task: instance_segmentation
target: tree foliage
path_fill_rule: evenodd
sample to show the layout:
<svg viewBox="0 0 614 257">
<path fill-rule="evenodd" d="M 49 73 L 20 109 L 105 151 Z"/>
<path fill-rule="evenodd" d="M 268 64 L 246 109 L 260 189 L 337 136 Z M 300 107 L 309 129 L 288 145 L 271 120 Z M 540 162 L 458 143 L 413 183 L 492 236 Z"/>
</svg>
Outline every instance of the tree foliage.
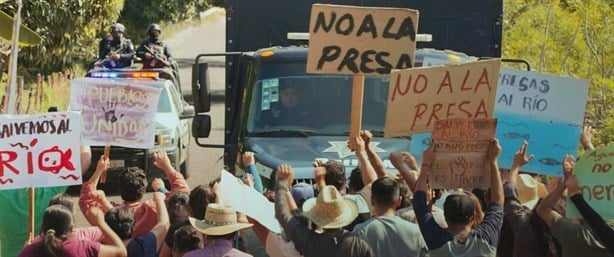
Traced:
<svg viewBox="0 0 614 257">
<path fill-rule="evenodd" d="M 585 123 L 598 129 L 595 144 L 606 144 L 614 140 L 614 28 L 614 1 L 608 0 L 564 0 L 559 2 L 551 0 L 504 0 L 504 23 L 503 56 L 509 58 L 522 58 L 533 64 L 533 69 L 540 72 L 550 73 L 589 80 L 590 84 Z"/>
<path fill-rule="evenodd" d="M 48 74 L 52 72 L 68 70 L 77 65 L 85 65 L 97 57 L 98 43 L 100 39 L 108 34 L 110 25 L 118 20 L 127 26 L 127 36 L 137 43 L 145 37 L 145 30 L 150 23 L 172 23 L 195 17 L 208 6 L 205 0 L 177 0 L 173 1 L 159 0 L 63 0 L 59 1 L 45 0 L 37 0 L 35 1 L 23 1 L 22 14 L 22 22 L 43 37 L 44 41 L 40 46 L 21 49 L 19 55 L 19 75 L 32 75 L 38 73 Z M 0 9 L 13 16 L 17 8 L 14 1 L 0 2 Z"/>
<path fill-rule="evenodd" d="M 20 52 L 20 74 L 47 73 L 69 69 L 76 64 L 80 64 L 95 57 L 98 39 L 102 32 L 112 21 L 116 20 L 123 6 L 123 0 L 74 0 L 70 1 L 23 1 L 22 14 L 22 23 L 35 30 L 43 39 L 43 43 L 36 47 L 23 48 Z M 15 13 L 16 7 L 13 2 L 6 2 L 0 5 L 0 9 L 12 15 Z"/>
<path fill-rule="evenodd" d="M 154 23 L 173 23 L 198 17 L 199 13 L 209 8 L 206 0 L 177 0 L 173 1 L 161 0 L 125 0 L 125 4 L 119 20 L 125 25 L 132 40 L 137 43 L 146 38 L 146 30 L 149 24 Z"/>
</svg>

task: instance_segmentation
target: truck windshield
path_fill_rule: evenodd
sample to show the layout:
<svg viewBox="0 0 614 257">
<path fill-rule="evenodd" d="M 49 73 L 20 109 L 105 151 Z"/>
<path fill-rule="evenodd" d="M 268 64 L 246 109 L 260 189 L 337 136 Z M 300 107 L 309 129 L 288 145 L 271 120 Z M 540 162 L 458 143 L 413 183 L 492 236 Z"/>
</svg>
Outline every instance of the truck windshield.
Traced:
<svg viewBox="0 0 614 257">
<path fill-rule="evenodd" d="M 275 132 L 291 132 L 298 131 L 321 135 L 348 135 L 350 120 L 352 76 L 342 75 L 328 75 L 306 74 L 301 75 L 272 77 L 258 80 L 252 90 L 247 126 L 247 132 L 253 135 Z M 366 77 L 365 82 L 363 109 L 362 128 L 376 132 L 383 131 L 385 121 L 388 92 L 388 77 Z M 305 70 L 303 63 L 301 70 Z M 381 133 L 373 133 L 377 135 Z"/>
</svg>

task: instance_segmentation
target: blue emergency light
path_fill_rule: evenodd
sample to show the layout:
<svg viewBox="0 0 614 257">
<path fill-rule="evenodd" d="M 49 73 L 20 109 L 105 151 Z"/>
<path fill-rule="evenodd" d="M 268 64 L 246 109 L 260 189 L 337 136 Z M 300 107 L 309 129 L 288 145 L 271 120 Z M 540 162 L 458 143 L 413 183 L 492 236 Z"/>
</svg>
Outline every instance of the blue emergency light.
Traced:
<svg viewBox="0 0 614 257">
<path fill-rule="evenodd" d="M 157 73 L 159 72 L 143 71 L 130 71 L 130 72 L 112 71 L 104 72 L 106 71 L 100 71 L 98 72 L 93 72 L 89 75 L 94 78 L 128 78 L 143 79 L 141 78 L 158 79 L 159 74 Z"/>
</svg>

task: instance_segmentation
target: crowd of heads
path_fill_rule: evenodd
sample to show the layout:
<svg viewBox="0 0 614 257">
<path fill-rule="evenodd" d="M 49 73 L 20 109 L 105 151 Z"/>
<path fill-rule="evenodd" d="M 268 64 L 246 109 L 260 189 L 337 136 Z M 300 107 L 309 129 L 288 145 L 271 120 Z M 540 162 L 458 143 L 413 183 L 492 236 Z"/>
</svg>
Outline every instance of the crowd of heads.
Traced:
<svg viewBox="0 0 614 257">
<path fill-rule="evenodd" d="M 414 170 L 415 174 L 407 172 L 407 166 L 396 165 L 399 175 L 392 175 L 389 170 L 378 170 L 374 157 L 361 156 L 360 140 L 354 149 L 361 162 L 346 179 L 345 165 L 338 161 L 314 162 L 314 183 L 295 182 L 292 167 L 283 164 L 276 169 L 276 187 L 264 190 L 276 192 L 269 200 L 275 204 L 275 214 L 285 234 L 279 236 L 255 220 L 237 212 L 233 206 L 224 203 L 225 196 L 220 194 L 220 177 L 206 185 L 199 185 L 189 190 L 167 192 L 165 206 L 170 230 L 164 232 L 167 251 L 159 256 L 207 256 L 207 247 L 221 241 L 229 242 L 234 250 L 250 251 L 249 240 L 245 231 L 252 229 L 257 235 L 258 243 L 267 249 L 284 247 L 276 244 L 290 245 L 291 253 L 285 252 L 282 256 L 318 256 L 318 251 L 334 251 L 344 248 L 343 256 L 381 256 L 401 250 L 421 257 L 431 251 L 431 256 L 449 256 L 441 252 L 465 250 L 482 252 L 483 256 L 522 256 L 519 245 L 524 245 L 545 256 L 570 256 L 570 249 L 585 249 L 596 256 L 607 252 L 600 236 L 590 234 L 596 243 L 587 245 L 583 242 L 562 244 L 555 232 L 559 217 L 565 217 L 564 188 L 574 180 L 572 158 L 565 158 L 565 177 L 561 179 L 553 178 L 550 185 L 541 182 L 541 176 L 519 172 L 521 165 L 501 172 L 495 168 L 489 189 L 432 189 L 428 183 L 429 165 L 422 165 L 422 170 Z M 114 206 L 104 212 L 104 221 L 121 240 L 135 239 L 135 226 L 141 217 L 137 216 L 133 204 L 146 201 L 147 179 L 143 169 L 130 168 L 118 174 L 119 192 L 125 204 Z M 55 257 L 74 230 L 73 203 L 65 193 L 52 198 L 42 220 L 41 234 L 44 254 Z M 593 233 L 587 222 L 580 219 L 576 229 L 589 233 Z M 250 176 L 260 176 L 252 162 L 244 165 Z M 341 240 L 338 244 L 314 243 L 328 237 Z M 413 157 L 402 159 L 413 170 L 417 166 Z M 394 250 L 387 244 L 405 240 Z M 518 237 L 518 231 L 527 234 L 527 238 Z M 267 252 L 273 257 L 281 252 Z M 270 236 L 286 239 L 274 241 Z M 254 182 L 250 181 L 245 186 L 253 186 Z M 496 155 L 491 165 L 496 166 Z M 470 243 L 473 237 L 480 239 Z M 505 201 L 501 200 L 505 191 Z"/>
</svg>

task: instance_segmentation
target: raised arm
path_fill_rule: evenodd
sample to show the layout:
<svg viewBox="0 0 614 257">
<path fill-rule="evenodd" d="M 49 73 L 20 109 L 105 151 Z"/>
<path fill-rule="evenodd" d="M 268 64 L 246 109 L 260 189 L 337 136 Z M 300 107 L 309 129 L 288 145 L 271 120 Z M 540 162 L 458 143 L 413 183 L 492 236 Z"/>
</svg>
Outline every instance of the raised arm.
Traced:
<svg viewBox="0 0 614 257">
<path fill-rule="evenodd" d="M 524 141 L 517 152 L 515 153 L 513 162 L 509 172 L 501 172 L 501 176 L 504 181 L 509 181 L 516 185 L 519 172 L 521 167 L 526 164 L 534 158 L 534 155 L 527 156 L 526 154 L 528 146 L 528 142 Z"/>
<path fill-rule="evenodd" d="M 552 226 L 554 219 L 561 216 L 553 209 L 554 204 L 560 199 L 564 192 L 566 187 L 565 186 L 564 180 L 559 180 L 557 187 L 549 193 L 545 199 L 537 206 L 537 212 L 541 219 L 550 227 Z M 572 174 L 574 166 L 574 158 L 570 155 L 566 155 L 563 161 L 563 169 L 564 177 L 567 178 Z"/>
<path fill-rule="evenodd" d="M 584 126 L 581 135 L 581 143 L 584 149 L 587 150 L 593 150 L 595 149 L 592 143 L 593 131 L 592 127 L 590 126 Z"/>
<path fill-rule="evenodd" d="M 369 160 L 365 147 L 365 141 L 359 136 L 355 136 L 357 137 L 350 138 L 349 145 L 350 149 L 354 151 L 359 161 L 359 164 L 362 171 L 362 175 L 363 183 L 366 186 L 370 184 L 377 179 L 377 174 L 374 169 Z"/>
<path fill-rule="evenodd" d="M 284 230 L 288 240 L 290 240 L 294 243 L 295 247 L 301 254 L 305 254 L 308 243 L 309 234 L 313 233 L 292 214 L 292 211 L 296 206 L 290 192 L 289 187 L 290 183 L 294 180 L 294 170 L 288 165 L 283 164 L 278 166 L 276 175 L 277 177 L 277 186 L 275 198 L 275 214 L 278 221 Z"/>
<path fill-rule="evenodd" d="M 93 206 L 100 207 L 101 206 L 95 197 L 96 195 L 97 185 L 102 174 L 104 172 L 108 169 L 109 165 L 109 160 L 103 156 L 101 156 L 97 164 L 96 169 L 94 173 L 90 179 L 86 182 L 82 184 L 80 192 L 79 203 L 79 207 L 84 215 L 88 209 Z M 88 219 L 88 222 L 93 225 L 94 225 L 93 221 Z M 86 215 L 86 220 L 88 217 Z"/>
<path fill-rule="evenodd" d="M 575 175 L 571 175 L 565 182 L 570 198 L 584 219 L 602 242 L 614 257 L 614 231 L 603 219 L 584 199 L 581 193 L 578 179 Z"/>
<path fill-rule="evenodd" d="M 98 207 L 92 206 L 86 210 L 84 214 L 88 220 L 92 222 L 93 225 L 98 226 L 104 235 L 105 240 L 103 240 L 109 244 L 101 244 L 99 252 L 97 257 L 127 257 L 127 250 L 123 242 L 120 238 L 109 226 L 104 219 L 104 214 L 102 210 Z"/>
<path fill-rule="evenodd" d="M 372 137 L 373 137 L 371 132 L 367 130 L 360 131 L 360 135 L 364 142 L 366 152 L 370 163 L 376 173 L 378 177 L 389 176 L 394 177 L 393 175 L 388 173 L 383 162 L 379 156 L 371 149 L 370 144 Z"/>
<path fill-rule="evenodd" d="M 190 189 L 182 174 L 176 171 L 174 167 L 172 166 L 170 161 L 165 151 L 160 151 L 155 153 L 154 154 L 154 165 L 164 171 L 171 185 L 171 192 L 179 191 L 189 193 Z M 167 196 L 170 196 L 170 192 Z"/>
<path fill-rule="evenodd" d="M 325 187 L 326 186 L 326 182 L 325 178 L 327 171 L 322 162 L 318 161 L 314 161 L 313 163 L 314 169 L 314 178 L 316 187 L 318 191 Z"/>
<path fill-rule="evenodd" d="M 392 164 L 399 172 L 405 181 L 412 192 L 416 192 L 416 186 L 417 178 L 416 173 L 418 172 L 417 163 L 414 157 L 410 153 L 403 151 L 405 152 L 394 152 L 390 153 L 389 158 Z M 407 169 L 405 164 L 407 164 Z"/>
<path fill-rule="evenodd" d="M 248 151 L 243 154 L 242 159 L 243 163 L 246 168 L 247 172 L 253 176 L 253 180 L 254 184 L 253 186 L 258 192 L 262 194 L 264 190 L 261 178 L 257 169 L 255 165 L 255 157 L 253 152 Z"/>
<path fill-rule="evenodd" d="M 156 205 L 157 211 L 157 224 L 149 231 L 155 234 L 156 238 L 156 249 L 160 249 L 163 243 L 170 226 L 170 222 L 169 218 L 168 211 L 165 204 L 165 195 L 160 192 L 153 192 L 153 198 Z"/>
<path fill-rule="evenodd" d="M 502 205 L 504 204 L 504 195 L 501 177 L 498 165 L 497 158 L 501 151 L 501 147 L 498 140 L 495 137 L 491 142 L 489 147 L 488 154 L 488 159 L 490 167 L 491 185 L 490 189 L 491 195 L 491 203 L 498 203 Z"/>
</svg>

